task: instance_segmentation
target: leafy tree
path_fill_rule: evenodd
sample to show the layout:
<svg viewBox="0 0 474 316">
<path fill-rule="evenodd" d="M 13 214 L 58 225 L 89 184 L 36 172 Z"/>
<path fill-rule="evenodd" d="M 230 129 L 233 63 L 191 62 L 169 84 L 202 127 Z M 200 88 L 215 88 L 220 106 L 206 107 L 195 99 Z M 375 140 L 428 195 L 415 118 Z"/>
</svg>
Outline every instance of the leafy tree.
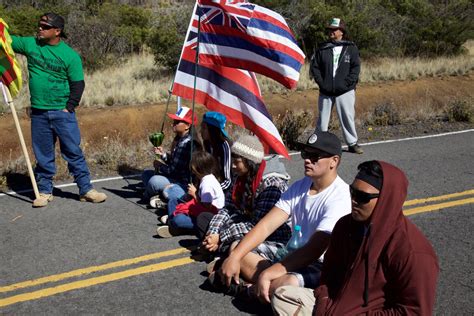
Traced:
<svg viewBox="0 0 474 316">
<path fill-rule="evenodd" d="M 148 37 L 147 44 L 151 49 L 154 55 L 155 61 L 158 65 L 164 66 L 170 70 L 175 69 L 178 64 L 185 36 L 191 16 L 193 7 L 190 5 L 181 5 L 183 6 L 165 7 L 161 8 L 155 13 L 154 20 L 154 24 L 150 32 L 150 36 Z"/>
<path fill-rule="evenodd" d="M 30 6 L 21 6 L 14 9 L 8 8 L 0 8 L 0 16 L 6 21 L 9 26 L 11 34 L 22 36 L 31 36 L 36 33 L 38 28 L 37 24 L 40 17 L 43 12 Z"/>
<path fill-rule="evenodd" d="M 117 35 L 126 39 L 130 46 L 130 51 L 135 52 L 141 49 L 146 40 L 149 35 L 151 14 L 151 11 L 143 8 L 126 5 L 120 5 L 118 9 L 118 15 L 119 19 L 117 23 Z M 102 6 L 107 8 L 107 5 Z"/>
<path fill-rule="evenodd" d="M 182 44 L 184 41 L 184 36 L 178 32 L 178 28 L 175 17 L 166 16 L 161 19 L 159 24 L 153 28 L 147 42 L 153 53 L 154 54 L 155 62 L 170 69 L 174 69 L 178 65 Z"/>
</svg>

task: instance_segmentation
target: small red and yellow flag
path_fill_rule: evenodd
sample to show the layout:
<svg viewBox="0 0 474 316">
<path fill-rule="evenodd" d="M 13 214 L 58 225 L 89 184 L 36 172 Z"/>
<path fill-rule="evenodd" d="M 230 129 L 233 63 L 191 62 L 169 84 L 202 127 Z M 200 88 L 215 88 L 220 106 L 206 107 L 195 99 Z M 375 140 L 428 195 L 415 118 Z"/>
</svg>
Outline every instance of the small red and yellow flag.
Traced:
<svg viewBox="0 0 474 316">
<path fill-rule="evenodd" d="M 14 97 L 18 94 L 21 89 L 22 85 L 22 81 L 21 70 L 18 62 L 16 58 L 15 59 L 15 54 L 11 46 L 12 40 L 9 34 L 8 30 L 8 26 L 4 20 L 0 17 L 0 41 L 1 45 L 0 54 L 0 69 L 1 79 L 4 84 L 9 88 L 11 96 Z"/>
</svg>

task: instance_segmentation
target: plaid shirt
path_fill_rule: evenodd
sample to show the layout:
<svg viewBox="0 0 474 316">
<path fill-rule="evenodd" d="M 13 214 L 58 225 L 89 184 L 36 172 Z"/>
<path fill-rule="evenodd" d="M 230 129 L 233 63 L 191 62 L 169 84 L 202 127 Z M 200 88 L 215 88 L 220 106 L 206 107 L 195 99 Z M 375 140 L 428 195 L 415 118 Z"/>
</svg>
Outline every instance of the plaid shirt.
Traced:
<svg viewBox="0 0 474 316">
<path fill-rule="evenodd" d="M 262 181 L 256 193 L 256 197 L 254 203 L 254 211 L 251 217 L 246 216 L 235 205 L 226 203 L 226 207 L 218 212 L 212 219 L 209 225 L 208 234 L 219 234 L 220 242 L 220 249 L 227 247 L 234 241 L 242 239 L 256 224 L 262 218 L 266 215 L 280 198 L 281 194 L 288 189 L 288 181 L 278 177 L 271 176 Z M 267 238 L 267 240 L 286 244 L 291 236 L 291 228 L 286 222 Z"/>
<path fill-rule="evenodd" d="M 175 183 L 180 185 L 181 187 L 186 188 L 190 180 L 191 171 L 190 170 L 191 148 L 191 142 L 192 138 L 190 133 L 189 133 L 179 139 L 170 155 L 166 154 L 164 161 L 168 164 L 160 166 L 158 173 L 168 178 L 171 183 Z"/>
</svg>

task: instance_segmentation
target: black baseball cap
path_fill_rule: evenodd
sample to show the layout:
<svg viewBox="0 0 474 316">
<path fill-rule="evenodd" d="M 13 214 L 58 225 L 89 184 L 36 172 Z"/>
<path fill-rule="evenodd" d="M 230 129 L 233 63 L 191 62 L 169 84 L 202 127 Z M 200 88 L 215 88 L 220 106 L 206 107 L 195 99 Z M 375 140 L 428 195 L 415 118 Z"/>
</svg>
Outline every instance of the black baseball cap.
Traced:
<svg viewBox="0 0 474 316">
<path fill-rule="evenodd" d="M 303 150 L 311 151 L 311 149 L 316 150 L 322 151 L 331 155 L 335 155 L 342 156 L 342 147 L 341 142 L 338 137 L 334 134 L 329 132 L 316 131 L 309 137 L 306 143 L 299 143 L 299 147 Z"/>
<path fill-rule="evenodd" d="M 46 13 L 41 16 L 40 21 L 41 22 L 48 25 L 61 30 L 60 36 L 64 38 L 68 38 L 64 31 L 64 29 L 65 21 L 63 17 L 57 14 L 50 12 L 51 13 Z"/>
</svg>

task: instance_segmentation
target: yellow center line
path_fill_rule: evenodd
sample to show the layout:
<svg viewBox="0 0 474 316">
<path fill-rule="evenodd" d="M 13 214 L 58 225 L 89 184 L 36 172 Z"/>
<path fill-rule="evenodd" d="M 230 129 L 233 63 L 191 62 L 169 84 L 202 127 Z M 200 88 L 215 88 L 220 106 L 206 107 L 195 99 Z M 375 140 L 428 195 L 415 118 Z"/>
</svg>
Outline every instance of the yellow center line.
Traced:
<svg viewBox="0 0 474 316">
<path fill-rule="evenodd" d="M 133 269 L 123 271 L 106 275 L 73 282 L 32 292 L 17 295 L 5 298 L 6 299 L 0 299 L 0 307 L 2 307 L 21 302 L 38 299 L 43 297 L 50 296 L 60 293 L 92 286 L 94 285 L 106 283 L 123 279 L 130 277 L 148 273 L 188 264 L 194 262 L 194 260 L 190 258 L 180 258 L 156 264 L 149 265 Z"/>
<path fill-rule="evenodd" d="M 459 200 L 441 203 L 438 204 L 425 206 L 417 207 L 405 210 L 403 212 L 406 216 L 411 215 L 419 213 L 428 212 L 455 206 L 467 204 L 474 203 L 474 198 L 469 198 L 467 199 Z"/>
<path fill-rule="evenodd" d="M 450 199 L 463 196 L 468 195 L 474 194 L 474 190 L 469 190 L 461 192 L 444 195 L 433 197 L 422 199 L 416 199 L 404 202 L 404 206 L 408 206 L 425 203 L 437 201 Z"/>
<path fill-rule="evenodd" d="M 6 286 L 0 287 L 0 293 L 38 285 L 51 282 L 56 282 L 65 279 L 89 274 L 95 272 L 106 270 L 114 268 L 126 266 L 142 262 L 169 256 L 190 252 L 185 248 L 179 248 L 166 251 L 151 254 L 138 257 L 109 263 L 97 266 L 93 266 L 85 268 L 75 270 L 64 273 L 59 274 L 26 281 Z"/>
</svg>

